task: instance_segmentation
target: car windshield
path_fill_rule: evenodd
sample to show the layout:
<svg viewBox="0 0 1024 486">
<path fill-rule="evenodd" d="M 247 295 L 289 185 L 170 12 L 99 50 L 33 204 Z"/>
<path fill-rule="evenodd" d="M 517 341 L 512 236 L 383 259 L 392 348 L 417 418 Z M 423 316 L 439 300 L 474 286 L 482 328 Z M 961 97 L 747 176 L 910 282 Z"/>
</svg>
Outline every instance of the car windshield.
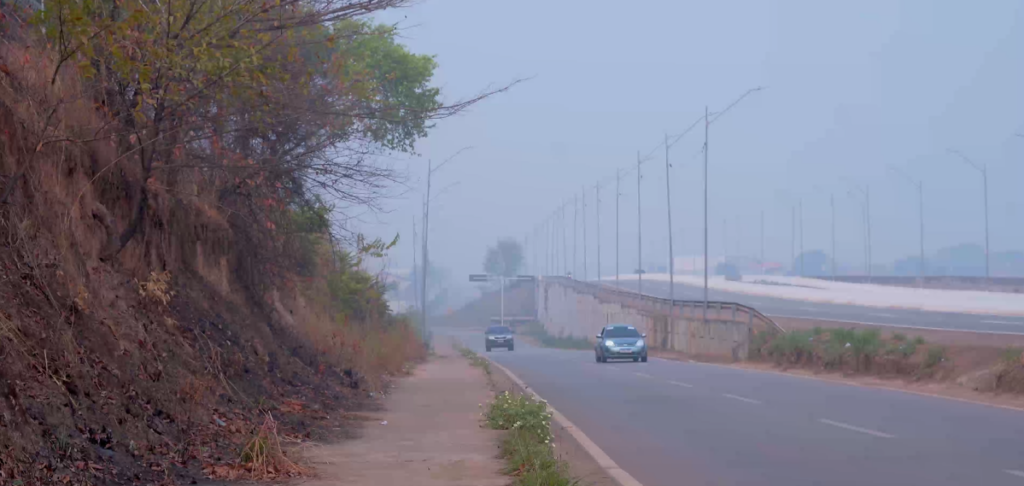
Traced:
<svg viewBox="0 0 1024 486">
<path fill-rule="evenodd" d="M 506 326 L 491 326 L 486 330 L 486 334 L 510 334 L 511 332 L 510 328 Z"/>
<path fill-rule="evenodd" d="M 603 336 L 607 338 L 623 338 L 640 337 L 640 333 L 634 328 L 630 327 L 608 327 L 605 331 Z"/>
</svg>

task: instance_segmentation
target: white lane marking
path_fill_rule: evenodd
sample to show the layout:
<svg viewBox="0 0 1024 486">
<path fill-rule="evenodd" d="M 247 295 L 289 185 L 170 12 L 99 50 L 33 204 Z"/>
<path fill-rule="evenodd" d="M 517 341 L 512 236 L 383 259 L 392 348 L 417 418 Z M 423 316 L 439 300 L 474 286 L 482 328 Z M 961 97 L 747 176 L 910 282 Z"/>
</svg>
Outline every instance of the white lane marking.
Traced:
<svg viewBox="0 0 1024 486">
<path fill-rule="evenodd" d="M 845 429 L 884 438 L 895 438 L 895 436 L 893 435 L 869 429 L 859 427 L 847 424 L 826 419 L 819 419 L 819 422 Z"/>
<path fill-rule="evenodd" d="M 691 388 L 693 387 L 693 385 L 685 383 L 673 381 L 669 381 L 668 383 L 679 386 Z"/>
<path fill-rule="evenodd" d="M 895 317 L 895 315 L 887 313 L 869 313 L 869 315 L 880 317 Z"/>
<path fill-rule="evenodd" d="M 757 404 L 761 404 L 762 402 L 755 400 L 735 395 L 729 394 L 723 394 L 723 396 L 731 398 L 749 403 Z"/>
<path fill-rule="evenodd" d="M 1020 325 L 1024 325 L 1024 323 L 1020 322 L 1011 321 L 995 320 L 983 320 L 979 322 L 985 323 L 996 324 L 1005 324 Z"/>
<path fill-rule="evenodd" d="M 1014 470 L 1004 470 L 1004 472 L 1014 476 L 1024 478 L 1024 471 Z"/>
<path fill-rule="evenodd" d="M 799 307 L 796 309 L 800 310 L 809 311 L 817 311 L 819 310 L 813 307 Z"/>
<path fill-rule="evenodd" d="M 648 374 L 639 372 L 638 372 L 633 373 L 637 376 L 648 378 L 652 378 L 654 377 Z"/>
</svg>

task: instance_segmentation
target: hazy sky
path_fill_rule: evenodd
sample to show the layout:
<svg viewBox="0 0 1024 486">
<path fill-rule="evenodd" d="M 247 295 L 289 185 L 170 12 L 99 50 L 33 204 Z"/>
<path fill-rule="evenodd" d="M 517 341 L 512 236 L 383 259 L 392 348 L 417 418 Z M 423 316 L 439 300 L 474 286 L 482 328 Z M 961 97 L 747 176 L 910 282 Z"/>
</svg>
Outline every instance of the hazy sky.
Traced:
<svg viewBox="0 0 1024 486">
<path fill-rule="evenodd" d="M 721 255 L 726 221 L 729 253 L 758 254 L 760 213 L 764 211 L 766 258 L 789 265 L 792 204 L 803 199 L 805 249 L 830 249 L 829 195 L 835 193 L 839 262 L 849 265 L 863 265 L 861 208 L 849 193 L 854 183 L 871 185 L 874 261 L 883 262 L 918 252 L 918 211 L 916 190 L 886 168 L 891 164 L 924 181 L 926 251 L 961 242 L 983 242 L 982 176 L 945 151 L 955 147 L 989 168 L 992 252 L 1024 246 L 1024 138 L 1013 135 L 1024 132 L 1024 2 L 1019 0 L 951 1 L 645 1 L 641 2 L 428 0 L 379 18 L 403 26 L 406 44 L 415 52 L 437 55 L 436 81 L 450 102 L 525 76 L 533 79 L 452 119 L 441 122 L 417 148 L 423 157 L 406 162 L 414 191 L 387 204 L 391 212 L 365 218 L 364 233 L 405 239 L 389 260 L 392 267 L 409 266 L 412 258 L 412 221 L 419 213 L 427 159 L 443 160 L 464 146 L 475 147 L 435 174 L 434 189 L 460 182 L 434 202 L 431 225 L 431 260 L 459 275 L 480 270 L 486 247 L 500 237 L 524 238 L 563 201 L 586 188 L 589 274 L 595 274 L 595 183 L 604 180 L 601 208 L 602 274 L 611 274 L 614 263 L 614 174 L 618 168 L 634 168 L 638 151 L 649 153 L 667 133 L 679 134 L 709 107 L 718 111 L 751 87 L 766 86 L 712 125 L 710 133 L 710 252 Z M 701 145 L 704 130 L 696 130 L 671 149 L 675 255 L 699 254 L 702 247 Z M 667 261 L 664 149 L 642 166 L 641 196 L 644 262 Z M 635 269 L 637 249 L 637 182 L 633 171 L 623 181 L 620 203 L 622 271 Z"/>
</svg>

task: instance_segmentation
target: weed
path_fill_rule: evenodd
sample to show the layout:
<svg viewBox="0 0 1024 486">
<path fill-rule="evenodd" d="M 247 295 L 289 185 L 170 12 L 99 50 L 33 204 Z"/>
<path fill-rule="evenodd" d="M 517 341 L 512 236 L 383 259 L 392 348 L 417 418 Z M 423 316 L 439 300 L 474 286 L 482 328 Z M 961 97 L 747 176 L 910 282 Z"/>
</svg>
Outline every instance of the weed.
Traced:
<svg viewBox="0 0 1024 486">
<path fill-rule="evenodd" d="M 892 339 L 893 341 L 902 342 L 906 341 L 907 338 L 905 334 L 901 333 L 893 333 L 892 335 Z"/>
<path fill-rule="evenodd" d="M 863 366 L 868 367 L 871 361 L 877 354 L 881 346 L 880 333 L 877 329 L 867 329 L 859 332 L 852 330 L 852 338 L 850 342 L 850 347 L 855 359 L 855 368 L 859 371 Z"/>
<path fill-rule="evenodd" d="M 513 429 L 503 440 L 501 446 L 502 454 L 506 461 L 505 473 L 515 477 L 513 484 L 517 486 L 571 486 L 579 484 L 579 480 L 570 477 L 567 463 L 555 457 L 549 444 L 540 442 L 528 432 Z"/>
<path fill-rule="evenodd" d="M 819 326 L 815 326 L 812 330 L 812 334 L 816 337 L 820 336 L 824 333 L 824 329 Z"/>
<path fill-rule="evenodd" d="M 1002 356 L 1002 363 L 1009 365 L 1021 365 L 1024 361 L 1024 351 L 1020 348 L 1008 347 L 1003 351 Z"/>
<path fill-rule="evenodd" d="M 929 348 L 923 365 L 926 368 L 931 368 L 946 360 L 946 351 L 945 347 L 939 346 L 937 347 Z"/>
<path fill-rule="evenodd" d="M 914 338 L 913 343 L 918 346 L 925 345 L 925 341 L 923 337 L 918 336 Z"/>
<path fill-rule="evenodd" d="M 280 439 L 277 433 L 277 424 L 271 414 L 267 413 L 263 424 L 257 429 L 253 438 L 248 441 L 242 450 L 239 461 L 241 465 L 247 469 L 253 479 L 268 478 L 273 478 L 283 474 L 290 475 L 304 472 L 301 468 L 285 456 L 281 446 Z"/>
<path fill-rule="evenodd" d="M 165 306 L 169 304 L 171 298 L 174 294 L 170 287 L 171 276 L 169 271 L 159 272 L 150 272 L 149 279 L 145 282 L 137 282 L 139 289 L 139 293 L 142 297 L 157 301 Z"/>
<path fill-rule="evenodd" d="M 551 415 L 548 411 L 545 403 L 522 396 L 504 392 L 491 403 L 485 414 L 486 423 L 492 429 L 509 431 L 502 441 L 501 450 L 506 463 L 505 473 L 514 477 L 514 484 L 518 486 L 567 486 L 576 485 L 580 482 L 570 477 L 567 463 L 554 457 L 550 424 Z"/>
<path fill-rule="evenodd" d="M 490 366 L 490 362 L 486 359 L 481 357 L 471 350 L 464 347 L 457 347 L 462 355 L 469 360 L 471 365 L 480 368 L 489 376 L 490 376 L 492 372 Z"/>
<path fill-rule="evenodd" d="M 773 357 L 778 361 L 786 360 L 792 363 L 798 363 L 813 355 L 813 343 L 814 337 L 811 331 L 791 331 L 773 340 L 768 347 L 768 354 Z"/>
</svg>

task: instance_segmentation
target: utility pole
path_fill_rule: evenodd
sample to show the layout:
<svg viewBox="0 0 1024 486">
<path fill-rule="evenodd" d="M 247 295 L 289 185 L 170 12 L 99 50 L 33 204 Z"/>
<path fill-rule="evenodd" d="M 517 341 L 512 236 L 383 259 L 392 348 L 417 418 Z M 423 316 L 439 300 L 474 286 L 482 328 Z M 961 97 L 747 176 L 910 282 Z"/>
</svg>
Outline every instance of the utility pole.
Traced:
<svg viewBox="0 0 1024 486">
<path fill-rule="evenodd" d="M 638 282 L 638 294 L 642 294 L 642 277 L 643 273 L 642 256 L 642 238 L 641 215 L 641 189 L 640 185 L 641 179 L 641 165 L 640 152 L 637 150 L 637 184 L 638 190 L 637 194 L 638 210 L 638 264 L 637 268 Z"/>
<path fill-rule="evenodd" d="M 588 281 L 587 266 L 587 245 L 586 216 L 586 201 L 585 194 L 586 190 L 585 186 L 581 191 L 582 226 L 583 238 L 583 280 Z"/>
<path fill-rule="evenodd" d="M 831 234 L 832 238 L 831 265 L 832 280 L 836 281 L 836 248 L 835 225 L 835 207 L 834 194 L 830 194 L 831 220 Z"/>
<path fill-rule="evenodd" d="M 672 227 L 670 170 L 668 133 L 665 133 L 665 167 L 666 175 L 665 179 L 666 183 L 667 215 L 668 241 L 668 252 L 669 260 L 668 265 L 670 282 L 669 291 L 669 298 L 672 303 L 670 309 L 670 320 L 674 309 L 674 269 L 673 238 Z"/>
<path fill-rule="evenodd" d="M 413 219 L 413 236 L 412 240 L 413 244 L 412 246 L 413 252 L 413 264 L 412 271 L 410 275 L 413 288 L 413 295 L 414 307 L 419 300 L 419 292 L 418 288 L 419 286 L 418 282 L 419 278 L 417 267 L 417 260 L 416 241 L 417 237 L 416 222 L 416 218 L 414 214 Z"/>
<path fill-rule="evenodd" d="M 705 121 L 704 162 L 704 169 L 703 173 L 704 177 L 704 290 L 703 321 L 706 325 L 707 319 L 708 295 L 708 163 L 709 141 L 709 121 L 708 117 L 709 111 L 706 105 L 704 121 Z"/>
<path fill-rule="evenodd" d="M 427 188 L 424 200 L 424 222 L 423 247 L 422 251 L 423 259 L 423 269 L 421 277 L 421 289 L 422 293 L 421 312 L 421 323 L 423 340 L 426 340 L 427 336 L 427 276 L 429 265 L 428 249 L 429 229 L 429 208 L 431 185 L 432 175 L 433 171 L 432 160 L 428 160 Z"/>
<path fill-rule="evenodd" d="M 956 150 L 949 149 L 949 152 L 961 158 L 963 162 L 980 172 L 983 180 L 984 215 L 985 231 L 985 272 L 986 278 L 991 278 L 990 267 L 989 238 L 989 220 L 988 197 L 987 168 L 986 164 L 976 164 L 964 154 Z"/>
<path fill-rule="evenodd" d="M 601 277 L 601 243 L 600 220 L 601 220 L 600 213 L 600 183 L 595 184 L 596 200 L 596 231 L 597 253 L 597 279 L 600 283 Z"/>
</svg>

